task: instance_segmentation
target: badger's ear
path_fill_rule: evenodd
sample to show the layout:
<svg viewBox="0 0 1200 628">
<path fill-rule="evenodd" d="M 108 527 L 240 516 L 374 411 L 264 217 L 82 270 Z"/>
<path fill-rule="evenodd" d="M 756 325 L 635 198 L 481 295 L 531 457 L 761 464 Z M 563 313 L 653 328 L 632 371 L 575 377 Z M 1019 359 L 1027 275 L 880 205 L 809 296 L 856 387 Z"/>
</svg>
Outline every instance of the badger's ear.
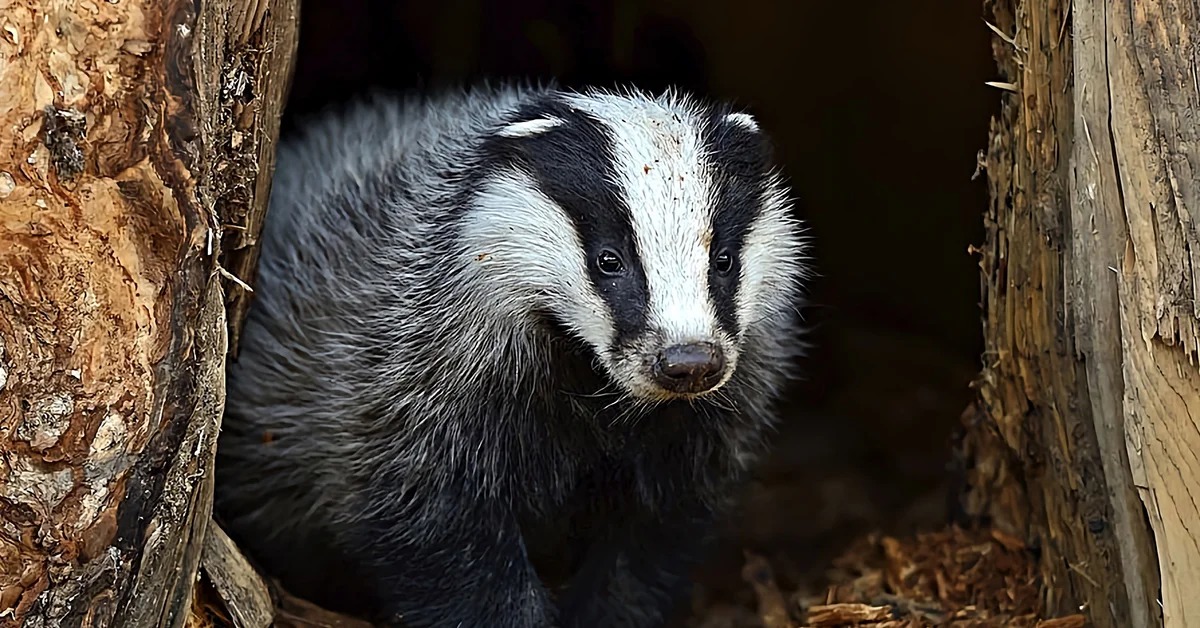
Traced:
<svg viewBox="0 0 1200 628">
<path fill-rule="evenodd" d="M 757 121 L 751 114 L 742 112 L 728 113 L 724 118 L 725 122 L 752 132 L 757 132 L 761 130 Z"/>
<path fill-rule="evenodd" d="M 771 167 L 774 159 L 774 147 L 768 134 L 761 128 L 757 119 L 750 113 L 725 110 L 716 112 L 709 133 L 715 150 L 729 167 L 737 166 L 748 168 L 753 172 L 765 171 Z"/>
<path fill-rule="evenodd" d="M 528 120 L 524 120 L 510 123 L 500 129 L 497 133 L 498 136 L 508 138 L 523 138 L 532 137 L 563 125 L 564 121 L 560 118 L 552 116 L 545 116 Z"/>
</svg>

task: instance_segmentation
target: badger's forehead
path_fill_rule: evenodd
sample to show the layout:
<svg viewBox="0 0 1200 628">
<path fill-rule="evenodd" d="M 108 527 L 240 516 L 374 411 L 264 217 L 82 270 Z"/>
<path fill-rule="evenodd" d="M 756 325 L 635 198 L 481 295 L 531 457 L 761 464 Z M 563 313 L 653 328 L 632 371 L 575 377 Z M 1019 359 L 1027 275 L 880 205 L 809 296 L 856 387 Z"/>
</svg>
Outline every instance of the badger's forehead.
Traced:
<svg viewBox="0 0 1200 628">
<path fill-rule="evenodd" d="M 516 110 L 499 136 L 509 163 L 517 161 L 545 193 L 566 192 L 577 201 L 574 208 L 605 213 L 617 212 L 648 228 L 665 219 L 685 219 L 696 225 L 713 219 L 742 222 L 756 212 L 768 184 L 769 147 L 752 116 L 732 111 L 722 103 L 703 102 L 673 91 L 656 97 L 636 90 L 625 92 L 594 90 L 583 93 L 550 92 Z"/>
<path fill-rule="evenodd" d="M 675 102 L 655 100 L 646 97 L 609 95 L 568 96 L 568 104 L 598 121 L 604 130 L 612 161 L 607 169 L 621 196 L 638 244 L 638 254 L 647 265 L 671 264 L 672 270 L 689 261 L 697 271 L 703 268 L 703 259 L 692 255 L 690 259 L 677 258 L 684 247 L 711 238 L 715 204 L 713 200 L 713 164 L 702 133 L 704 122 L 695 110 Z M 661 258 L 672 252 L 676 253 L 676 258 Z"/>
<path fill-rule="evenodd" d="M 567 104 L 603 125 L 609 136 L 619 166 L 646 171 L 656 165 L 677 170 L 697 171 L 701 167 L 705 149 L 702 134 L 707 122 L 696 108 L 685 101 L 631 97 L 604 94 L 600 95 L 571 95 L 564 98 Z"/>
</svg>

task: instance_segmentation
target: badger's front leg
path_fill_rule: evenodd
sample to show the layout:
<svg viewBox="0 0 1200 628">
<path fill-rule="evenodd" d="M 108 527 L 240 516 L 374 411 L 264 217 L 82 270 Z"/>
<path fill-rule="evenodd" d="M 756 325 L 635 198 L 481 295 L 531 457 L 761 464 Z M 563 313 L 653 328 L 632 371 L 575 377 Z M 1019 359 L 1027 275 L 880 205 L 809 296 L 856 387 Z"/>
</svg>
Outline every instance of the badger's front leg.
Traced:
<svg viewBox="0 0 1200 628">
<path fill-rule="evenodd" d="M 652 515 L 648 514 L 626 519 L 610 531 L 595 538 L 581 568 L 572 578 L 558 605 L 563 628 L 579 628 L 601 626 L 619 628 L 649 628 L 663 625 L 688 592 L 689 570 L 695 565 L 710 530 L 711 514 L 705 510 Z"/>
<path fill-rule="evenodd" d="M 354 542 L 368 549 L 384 623 L 405 628 L 549 628 L 554 626 L 554 609 L 548 594 L 527 557 L 525 545 L 516 523 L 503 506 L 448 497 L 439 508 L 424 508 L 420 514 L 396 512 L 396 504 L 379 504 L 363 526 L 357 526 Z"/>
</svg>

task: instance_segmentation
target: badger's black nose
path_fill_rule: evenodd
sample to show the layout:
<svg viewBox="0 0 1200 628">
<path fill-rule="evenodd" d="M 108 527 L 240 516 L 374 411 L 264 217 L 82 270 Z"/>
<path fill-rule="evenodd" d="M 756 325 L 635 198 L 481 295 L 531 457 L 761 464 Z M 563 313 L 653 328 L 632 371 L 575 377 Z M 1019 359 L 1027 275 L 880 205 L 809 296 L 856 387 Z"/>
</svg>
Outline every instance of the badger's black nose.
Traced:
<svg viewBox="0 0 1200 628">
<path fill-rule="evenodd" d="M 654 365 L 654 376 L 657 383 L 667 390 L 682 393 L 698 393 L 711 388 L 720 378 L 725 366 L 725 358 L 719 346 L 706 342 L 698 342 L 671 346 L 661 351 Z"/>
</svg>

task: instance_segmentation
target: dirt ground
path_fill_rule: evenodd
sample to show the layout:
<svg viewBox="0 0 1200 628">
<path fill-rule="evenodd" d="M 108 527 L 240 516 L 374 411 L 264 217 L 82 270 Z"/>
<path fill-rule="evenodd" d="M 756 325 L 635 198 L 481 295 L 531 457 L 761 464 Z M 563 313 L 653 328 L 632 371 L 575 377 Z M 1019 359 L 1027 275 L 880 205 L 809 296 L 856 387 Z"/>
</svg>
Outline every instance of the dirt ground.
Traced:
<svg viewBox="0 0 1200 628">
<path fill-rule="evenodd" d="M 760 555 L 747 553 L 741 575 L 749 593 L 738 601 L 711 603 L 698 593 L 692 618 L 685 624 L 692 628 L 838 628 L 856 626 L 911 628 L 930 626 L 980 627 L 1079 628 L 1087 624 L 1082 614 L 1046 619 L 1041 610 L 1037 569 L 1029 551 L 1018 540 L 992 530 L 965 531 L 955 526 L 902 539 L 872 534 L 853 543 L 844 555 L 832 561 L 825 574 L 829 580 L 822 586 L 787 591 L 779 586 L 769 562 Z"/>
</svg>

